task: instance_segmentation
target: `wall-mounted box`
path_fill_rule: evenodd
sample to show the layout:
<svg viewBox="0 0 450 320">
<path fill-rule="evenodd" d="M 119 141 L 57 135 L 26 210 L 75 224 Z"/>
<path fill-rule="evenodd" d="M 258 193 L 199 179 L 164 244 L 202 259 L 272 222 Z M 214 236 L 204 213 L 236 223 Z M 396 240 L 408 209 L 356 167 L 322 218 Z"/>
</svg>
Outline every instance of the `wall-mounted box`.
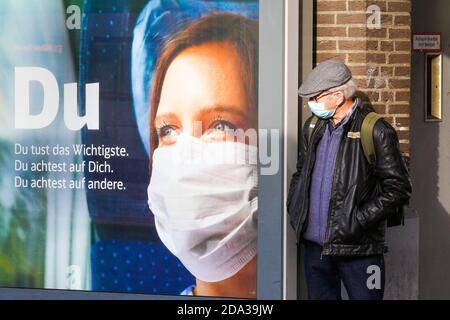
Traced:
<svg viewBox="0 0 450 320">
<path fill-rule="evenodd" d="M 442 103 L 443 99 L 442 90 L 442 65 L 443 61 L 441 53 L 427 53 L 425 56 L 425 122 L 437 122 L 442 121 L 443 114 L 442 111 Z"/>
</svg>

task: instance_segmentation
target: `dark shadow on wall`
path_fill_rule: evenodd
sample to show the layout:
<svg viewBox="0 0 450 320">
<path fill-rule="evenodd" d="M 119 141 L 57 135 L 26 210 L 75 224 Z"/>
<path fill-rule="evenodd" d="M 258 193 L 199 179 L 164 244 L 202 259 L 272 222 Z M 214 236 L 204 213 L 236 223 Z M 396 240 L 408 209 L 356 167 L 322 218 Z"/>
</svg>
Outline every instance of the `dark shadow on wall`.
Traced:
<svg viewBox="0 0 450 320">
<path fill-rule="evenodd" d="M 444 122 L 432 123 L 424 121 L 424 92 L 425 84 L 424 65 L 425 57 L 423 53 L 414 53 L 412 57 L 412 83 L 411 140 L 412 176 L 415 187 L 411 205 L 418 212 L 420 224 L 419 233 L 419 299 L 450 299 L 450 277 L 448 273 L 450 266 L 450 217 L 449 208 L 446 208 L 439 197 L 450 197 L 450 181 L 444 181 L 445 176 L 450 168 L 450 159 L 444 155 L 449 153 L 449 146 L 439 142 L 450 140 L 450 132 L 448 125 L 447 114 L 444 110 Z M 437 31 L 442 32 L 443 48 L 447 59 L 450 54 L 449 42 L 450 38 L 450 22 L 447 17 L 450 9 L 450 2 L 446 0 L 427 1 L 413 0 L 413 13 L 412 17 L 413 25 L 413 32 L 424 32 Z M 449 84 L 445 82 L 448 77 L 449 68 L 445 64 L 448 60 L 444 60 L 444 99 L 443 106 L 448 108 L 448 98 Z"/>
<path fill-rule="evenodd" d="M 439 177 L 440 173 L 439 162 L 439 146 L 440 132 L 438 123 L 424 123 L 424 110 L 423 95 L 416 93 L 413 86 L 413 105 L 415 109 L 411 115 L 411 136 L 412 178 L 415 187 L 411 205 L 418 212 L 420 224 L 419 234 L 420 242 L 419 248 L 420 252 L 419 265 L 419 299 L 450 299 L 450 279 L 448 272 L 450 265 L 450 218 L 449 213 L 439 200 Z M 423 77 L 417 78 L 421 73 L 424 59 L 423 54 L 417 54 L 414 58 L 417 71 L 415 87 L 421 91 L 418 84 L 424 84 Z"/>
<path fill-rule="evenodd" d="M 395 227 L 387 228 L 386 235 L 386 242 L 389 248 L 389 252 L 385 254 L 386 277 L 384 300 L 396 300 L 398 299 L 405 300 L 417 299 L 418 295 L 418 252 L 419 248 L 418 229 L 418 217 L 416 212 L 411 205 L 405 214 L 405 225 Z M 374 109 L 369 97 L 364 93 L 358 90 L 357 95 L 361 100 L 372 109 Z M 410 156 L 404 155 L 405 160 L 411 172 L 411 161 Z M 416 185 L 413 182 L 413 191 Z"/>
</svg>

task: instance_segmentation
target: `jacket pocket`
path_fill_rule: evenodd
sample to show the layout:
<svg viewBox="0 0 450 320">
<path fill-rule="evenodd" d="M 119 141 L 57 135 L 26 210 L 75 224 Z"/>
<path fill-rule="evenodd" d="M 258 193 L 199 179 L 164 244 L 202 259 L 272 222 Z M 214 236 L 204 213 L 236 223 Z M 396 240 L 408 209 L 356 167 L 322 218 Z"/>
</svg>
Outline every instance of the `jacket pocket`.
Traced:
<svg viewBox="0 0 450 320">
<path fill-rule="evenodd" d="M 344 221 L 341 225 L 342 230 L 341 230 L 340 234 L 343 244 L 359 244 L 364 243 L 364 229 L 358 221 L 356 217 L 357 208 L 355 206 L 345 217 Z"/>
<path fill-rule="evenodd" d="M 358 209 L 357 202 L 358 185 L 355 183 L 349 188 L 341 207 L 342 208 L 339 216 L 339 220 L 335 222 L 338 223 L 336 232 L 338 236 L 335 243 L 348 244 L 358 244 L 365 243 L 364 229 L 357 219 L 357 213 Z"/>
</svg>

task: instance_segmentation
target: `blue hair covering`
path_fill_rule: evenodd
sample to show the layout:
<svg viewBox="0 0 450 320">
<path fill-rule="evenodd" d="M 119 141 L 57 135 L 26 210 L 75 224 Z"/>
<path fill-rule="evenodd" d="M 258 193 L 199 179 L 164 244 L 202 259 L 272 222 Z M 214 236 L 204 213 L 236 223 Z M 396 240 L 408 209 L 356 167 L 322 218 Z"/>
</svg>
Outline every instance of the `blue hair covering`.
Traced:
<svg viewBox="0 0 450 320">
<path fill-rule="evenodd" d="M 150 107 L 150 87 L 157 60 L 167 40 L 173 35 L 181 30 L 189 23 L 194 20 L 214 12 L 222 12 L 239 14 L 248 18 L 257 20 L 259 13 L 259 0 L 241 0 L 239 1 L 227 0 L 150 0 L 138 18 L 134 31 L 132 50 L 132 83 L 134 112 L 140 136 L 148 156 L 150 152 L 149 131 L 149 121 Z"/>
</svg>

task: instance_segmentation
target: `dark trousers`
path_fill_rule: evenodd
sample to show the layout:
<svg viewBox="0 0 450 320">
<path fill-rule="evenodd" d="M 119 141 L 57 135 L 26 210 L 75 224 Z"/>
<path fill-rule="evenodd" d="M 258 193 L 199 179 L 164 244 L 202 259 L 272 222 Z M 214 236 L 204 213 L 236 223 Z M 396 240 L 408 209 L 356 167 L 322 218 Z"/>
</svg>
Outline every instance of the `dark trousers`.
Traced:
<svg viewBox="0 0 450 320">
<path fill-rule="evenodd" d="M 310 242 L 305 243 L 304 260 L 305 273 L 309 299 L 316 300 L 341 300 L 341 281 L 342 281 L 351 300 L 383 300 L 385 280 L 385 274 L 384 255 L 379 255 L 365 256 L 361 257 L 331 256 L 321 255 L 322 248 L 320 245 Z"/>
</svg>

